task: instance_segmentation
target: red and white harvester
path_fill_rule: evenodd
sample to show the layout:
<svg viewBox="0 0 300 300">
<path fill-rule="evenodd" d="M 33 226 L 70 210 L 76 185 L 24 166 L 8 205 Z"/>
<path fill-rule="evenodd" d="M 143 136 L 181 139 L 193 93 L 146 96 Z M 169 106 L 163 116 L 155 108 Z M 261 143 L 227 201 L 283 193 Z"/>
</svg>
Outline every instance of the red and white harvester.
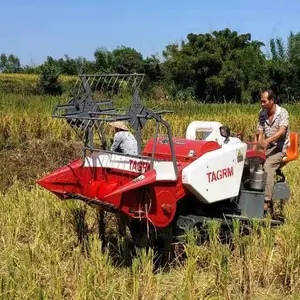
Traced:
<svg viewBox="0 0 300 300">
<path fill-rule="evenodd" d="M 65 105 L 59 105 L 54 108 L 53 117 L 63 118 L 78 132 L 84 137 L 83 156 L 58 169 L 36 182 L 63 200 L 70 199 L 81 200 L 93 207 L 116 214 L 125 220 L 137 245 L 143 240 L 151 228 L 156 231 L 170 227 L 174 237 L 189 228 L 200 228 L 205 221 L 215 219 L 225 224 L 231 224 L 234 218 L 246 223 L 253 219 L 264 220 L 264 198 L 265 176 L 263 169 L 265 155 L 262 151 L 251 150 L 248 143 L 230 135 L 229 128 L 218 122 L 194 121 L 188 125 L 185 138 L 173 138 L 169 123 L 161 117 L 171 111 L 154 111 L 144 106 L 139 97 L 138 90 L 143 78 L 143 74 L 119 75 L 80 75 L 78 93 Z M 112 121 L 127 121 L 136 135 L 139 155 L 135 156 L 108 151 L 105 135 L 105 125 Z M 94 101 L 94 95 L 99 94 L 104 85 L 112 90 L 133 87 L 135 92 L 129 110 L 116 109 L 111 100 Z M 290 196 L 289 187 L 285 180 L 283 173 L 279 170 L 273 193 L 273 200 L 287 201 Z M 283 165 L 298 157 L 298 134 L 291 133 L 291 142 L 287 156 L 283 161 Z M 142 130 L 150 119 L 154 126 L 152 138 L 142 147 Z M 272 224 L 280 224 L 283 220 L 272 218 Z M 167 137 L 160 137 L 159 132 L 164 132 Z M 200 131 L 202 135 L 201 139 L 196 138 Z"/>
</svg>

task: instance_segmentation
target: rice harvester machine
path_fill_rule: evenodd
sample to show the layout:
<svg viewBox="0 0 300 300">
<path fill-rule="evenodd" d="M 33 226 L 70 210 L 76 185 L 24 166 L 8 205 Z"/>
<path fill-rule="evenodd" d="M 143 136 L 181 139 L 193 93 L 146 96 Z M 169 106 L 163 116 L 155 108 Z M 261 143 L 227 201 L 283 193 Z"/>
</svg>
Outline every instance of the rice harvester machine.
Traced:
<svg viewBox="0 0 300 300">
<path fill-rule="evenodd" d="M 230 134 L 230 129 L 217 121 L 194 121 L 189 124 L 184 138 L 173 137 L 170 125 L 162 116 L 172 111 L 150 109 L 141 102 L 138 90 L 144 78 L 144 74 L 112 75 L 91 75 L 79 74 L 78 89 L 66 105 L 56 105 L 53 111 L 53 117 L 65 119 L 72 128 L 77 132 L 84 142 L 82 156 L 37 181 L 39 185 L 49 190 L 62 200 L 73 199 L 81 200 L 91 206 L 125 218 L 134 239 L 138 242 L 149 227 L 157 229 L 172 228 L 173 235 L 191 228 L 198 228 L 208 220 L 218 220 L 224 224 L 228 224 L 237 219 L 244 223 L 254 219 L 265 220 L 264 205 L 265 173 L 262 166 L 266 158 L 264 152 L 251 149 L 251 145 Z M 107 124 L 113 121 L 124 121 L 128 123 L 135 134 L 138 144 L 138 155 L 131 155 L 110 151 L 107 140 Z M 95 100 L 96 95 L 101 95 L 104 86 L 112 91 L 111 95 L 115 95 L 125 86 L 134 90 L 131 103 L 128 109 L 115 108 L 113 100 Z M 273 193 L 274 200 L 287 201 L 290 196 L 290 189 L 280 169 Z M 298 158 L 298 135 L 291 132 L 291 144 L 282 164 Z M 151 126 L 152 138 L 143 143 L 142 133 L 146 126 Z M 282 220 L 271 218 L 272 224 L 281 224 Z M 203 136 L 198 139 L 199 131 Z"/>
</svg>

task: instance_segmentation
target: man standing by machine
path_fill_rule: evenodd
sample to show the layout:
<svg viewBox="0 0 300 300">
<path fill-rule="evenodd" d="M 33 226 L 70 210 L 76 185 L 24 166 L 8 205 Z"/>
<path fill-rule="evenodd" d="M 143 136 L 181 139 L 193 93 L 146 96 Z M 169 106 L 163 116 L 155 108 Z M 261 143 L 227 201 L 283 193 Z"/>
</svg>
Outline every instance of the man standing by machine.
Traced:
<svg viewBox="0 0 300 300">
<path fill-rule="evenodd" d="M 275 183 L 275 178 L 276 170 L 279 168 L 283 158 L 286 154 L 289 143 L 289 136 L 290 132 L 289 125 L 289 116 L 287 110 L 275 103 L 277 102 L 273 91 L 269 89 L 262 92 L 260 96 L 260 101 L 262 109 L 259 113 L 259 120 L 257 126 L 257 134 L 256 136 L 258 147 L 265 149 L 267 158 L 264 164 L 264 171 L 267 173 L 265 195 L 265 212 L 269 209 L 271 204 L 273 188 Z"/>
</svg>

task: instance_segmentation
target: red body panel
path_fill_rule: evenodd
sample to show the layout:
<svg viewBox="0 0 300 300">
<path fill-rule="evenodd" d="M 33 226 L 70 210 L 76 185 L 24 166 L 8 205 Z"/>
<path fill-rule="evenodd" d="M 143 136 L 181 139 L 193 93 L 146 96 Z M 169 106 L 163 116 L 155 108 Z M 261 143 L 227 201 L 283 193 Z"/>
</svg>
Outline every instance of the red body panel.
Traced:
<svg viewBox="0 0 300 300">
<path fill-rule="evenodd" d="M 220 148 L 220 145 L 216 142 L 212 141 L 194 140 L 190 140 L 179 138 L 173 138 L 175 152 L 177 161 L 192 161 L 198 158 L 204 154 L 208 152 L 216 150 Z M 158 159 L 162 159 L 171 160 L 171 151 L 169 141 L 163 138 L 157 139 L 155 153 L 154 157 Z M 142 154 L 145 156 L 151 156 L 154 142 L 154 139 L 151 139 L 146 145 Z"/>
<path fill-rule="evenodd" d="M 191 162 L 206 153 L 221 148 L 216 142 L 201 141 L 197 140 L 174 139 L 174 144 L 178 168 L 178 181 L 157 181 L 156 176 L 156 170 L 152 169 L 140 175 L 132 172 L 118 169 L 95 167 L 89 167 L 83 166 L 82 160 L 77 160 L 57 170 L 38 181 L 38 184 L 51 191 L 62 199 L 73 198 L 69 194 L 91 199 L 96 203 L 107 203 L 117 208 L 132 218 L 139 218 L 148 220 L 156 226 L 161 227 L 167 226 L 173 219 L 176 213 L 176 204 L 178 200 L 185 196 L 186 192 L 182 184 L 181 175 L 183 168 Z M 171 153 L 169 143 L 165 143 L 163 139 L 158 139 L 156 147 L 155 158 L 160 159 L 171 160 Z M 143 155 L 151 156 L 152 152 L 153 140 L 150 140 L 143 151 Z"/>
<path fill-rule="evenodd" d="M 246 155 L 246 157 L 250 159 L 253 158 L 258 158 L 262 160 L 263 161 L 267 160 L 266 159 L 266 156 L 264 152 L 256 150 L 247 150 Z"/>
</svg>

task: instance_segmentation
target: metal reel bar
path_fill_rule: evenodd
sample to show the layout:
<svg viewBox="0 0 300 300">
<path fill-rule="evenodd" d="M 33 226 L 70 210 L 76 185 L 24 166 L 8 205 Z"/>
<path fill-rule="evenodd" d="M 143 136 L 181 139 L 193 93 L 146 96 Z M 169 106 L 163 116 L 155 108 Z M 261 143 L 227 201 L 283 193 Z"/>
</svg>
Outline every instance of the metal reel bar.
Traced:
<svg viewBox="0 0 300 300">
<path fill-rule="evenodd" d="M 97 74 L 99 75 L 78 74 L 81 81 L 77 96 L 70 99 L 68 104 L 64 105 L 58 105 L 53 109 L 52 117 L 57 118 L 64 118 L 74 130 L 82 133 L 82 137 L 84 144 L 84 156 L 88 148 L 91 152 L 94 148 L 94 128 L 99 136 L 102 143 L 106 146 L 104 134 L 102 123 L 106 122 L 123 121 L 128 121 L 131 127 L 135 132 L 138 145 L 138 154 L 141 155 L 142 135 L 142 130 L 149 119 L 154 119 L 157 124 L 155 140 L 157 140 L 159 123 L 166 127 L 172 155 L 172 159 L 176 176 L 178 175 L 176 158 L 171 130 L 169 123 L 162 119 L 161 115 L 165 113 L 171 113 L 172 111 L 165 110 L 155 111 L 148 109 L 140 100 L 138 89 L 144 79 L 144 74 Z M 125 82 L 127 87 L 134 88 L 134 94 L 131 105 L 128 111 L 120 109 L 116 109 L 113 105 L 112 100 L 107 100 L 95 101 L 93 91 L 108 90 L 117 92 Z M 151 161 L 151 166 L 153 164 L 155 148 L 154 148 Z"/>
<path fill-rule="evenodd" d="M 92 91 L 100 91 L 111 92 L 115 91 L 115 92 L 119 91 L 122 86 L 131 89 L 136 89 L 140 87 L 144 79 L 145 75 L 146 74 L 135 73 L 131 74 L 92 74 L 94 75 L 88 74 L 80 74 L 79 77 L 81 80 L 81 86 L 85 91 L 88 85 Z"/>
</svg>

